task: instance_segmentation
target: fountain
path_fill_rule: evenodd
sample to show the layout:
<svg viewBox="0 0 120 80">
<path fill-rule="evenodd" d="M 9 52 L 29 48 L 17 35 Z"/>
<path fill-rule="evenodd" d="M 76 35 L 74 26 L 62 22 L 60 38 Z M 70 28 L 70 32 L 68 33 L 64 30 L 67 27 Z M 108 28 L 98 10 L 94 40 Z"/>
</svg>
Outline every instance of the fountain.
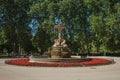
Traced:
<svg viewBox="0 0 120 80">
<path fill-rule="evenodd" d="M 40 66 L 44 67 L 42 66 L 49 67 L 63 67 L 78 66 L 88 66 L 99 65 L 103 65 L 107 64 L 114 63 L 114 60 L 107 59 L 97 58 L 87 58 L 73 57 L 71 56 L 71 52 L 66 43 L 66 40 L 62 38 L 62 30 L 66 28 L 65 27 L 61 22 L 59 24 L 54 26 L 55 29 L 57 29 L 59 33 L 58 34 L 58 38 L 54 40 L 54 44 L 50 47 L 52 48 L 48 48 L 47 55 L 48 56 L 31 56 L 28 58 L 22 58 L 18 59 L 6 60 L 5 63 L 8 64 L 16 65 L 27 66 Z"/>
<path fill-rule="evenodd" d="M 66 43 L 66 41 L 67 40 L 63 39 L 62 34 L 62 30 L 66 28 L 61 22 L 60 20 L 60 23 L 54 26 L 54 29 L 58 30 L 58 38 L 54 40 L 54 44 L 49 48 L 48 49 L 47 54 L 46 52 L 47 56 L 43 57 L 44 56 L 30 56 L 30 62 L 36 61 L 39 62 L 59 62 L 64 61 L 67 62 L 65 61 L 69 62 L 73 62 L 80 61 L 78 62 L 83 61 L 88 61 L 91 59 L 87 58 L 82 59 L 80 58 L 75 58 L 71 57 L 71 51 L 68 47 Z"/>
<path fill-rule="evenodd" d="M 66 28 L 64 27 L 66 26 L 62 25 L 61 21 L 59 24 L 54 26 L 54 28 L 58 30 L 59 34 L 58 35 L 58 39 L 53 40 L 55 41 L 55 42 L 51 48 L 50 52 L 49 50 L 51 58 L 70 58 L 71 56 L 71 52 L 66 43 L 66 40 L 62 38 L 62 30 Z"/>
</svg>

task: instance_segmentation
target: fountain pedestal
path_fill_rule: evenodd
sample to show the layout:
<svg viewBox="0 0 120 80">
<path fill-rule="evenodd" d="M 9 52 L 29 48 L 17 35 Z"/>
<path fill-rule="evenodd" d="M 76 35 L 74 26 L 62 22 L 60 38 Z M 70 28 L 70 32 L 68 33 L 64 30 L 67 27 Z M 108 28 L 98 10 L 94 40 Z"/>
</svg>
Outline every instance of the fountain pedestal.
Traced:
<svg viewBox="0 0 120 80">
<path fill-rule="evenodd" d="M 52 47 L 51 54 L 50 52 L 51 58 L 70 58 L 71 57 L 71 53 L 69 48 L 66 46 L 67 47 L 61 46 L 55 46 L 57 47 Z"/>
<path fill-rule="evenodd" d="M 55 42 L 53 46 L 51 48 L 49 52 L 49 53 L 52 59 L 53 58 L 70 58 L 71 56 L 71 52 L 66 43 L 65 42 L 67 41 L 62 38 L 62 34 L 61 33 L 64 28 L 65 30 L 65 26 L 60 23 L 60 24 L 54 26 L 54 28 L 58 30 L 59 34 L 58 35 L 58 39 L 53 40 L 55 41 Z"/>
</svg>

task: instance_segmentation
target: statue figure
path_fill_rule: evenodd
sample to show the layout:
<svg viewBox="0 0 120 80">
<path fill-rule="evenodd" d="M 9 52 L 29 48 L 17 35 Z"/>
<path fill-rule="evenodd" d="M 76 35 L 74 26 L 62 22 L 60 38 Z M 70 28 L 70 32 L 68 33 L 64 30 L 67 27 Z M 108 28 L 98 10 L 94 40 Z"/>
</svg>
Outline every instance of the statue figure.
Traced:
<svg viewBox="0 0 120 80">
<path fill-rule="evenodd" d="M 65 29 L 65 26 L 60 23 L 60 24 L 54 26 L 54 28 L 58 30 L 58 38 L 54 40 L 54 43 L 51 49 L 49 50 L 48 50 L 50 54 L 51 58 L 70 58 L 71 57 L 70 53 L 71 55 L 71 52 L 68 47 L 66 43 L 66 39 L 65 41 L 62 37 L 62 30 Z"/>
<path fill-rule="evenodd" d="M 63 39 L 63 42 L 62 40 L 61 44 L 63 47 L 67 47 L 67 44 L 65 42 L 67 41 Z"/>
<path fill-rule="evenodd" d="M 53 47 L 56 47 L 60 45 L 60 44 L 58 40 L 58 39 L 53 40 L 56 42 L 54 44 Z"/>
</svg>

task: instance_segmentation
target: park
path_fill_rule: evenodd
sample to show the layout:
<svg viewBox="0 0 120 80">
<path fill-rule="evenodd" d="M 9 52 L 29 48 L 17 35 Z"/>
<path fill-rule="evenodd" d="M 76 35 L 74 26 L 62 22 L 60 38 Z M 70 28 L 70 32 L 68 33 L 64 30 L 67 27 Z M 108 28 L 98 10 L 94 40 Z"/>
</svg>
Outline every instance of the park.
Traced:
<svg viewBox="0 0 120 80">
<path fill-rule="evenodd" d="M 99 80 L 103 79 L 108 80 L 119 80 L 120 68 L 119 69 L 120 63 L 119 59 L 120 55 L 120 16 L 120 0 L 97 0 L 99 1 L 93 0 L 1 0 L 0 3 L 0 79 L 3 80 L 42 80 L 40 79 L 47 80 L 57 80 L 61 79 L 70 80 Z"/>
</svg>

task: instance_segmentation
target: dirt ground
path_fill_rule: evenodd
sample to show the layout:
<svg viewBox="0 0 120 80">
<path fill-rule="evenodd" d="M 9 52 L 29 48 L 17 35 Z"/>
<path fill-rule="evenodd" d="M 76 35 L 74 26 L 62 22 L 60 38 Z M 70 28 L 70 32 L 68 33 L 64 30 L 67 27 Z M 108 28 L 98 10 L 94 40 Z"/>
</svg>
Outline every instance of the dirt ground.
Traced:
<svg viewBox="0 0 120 80">
<path fill-rule="evenodd" d="M 100 57 L 103 58 L 115 59 L 113 60 L 117 63 L 108 65 L 100 66 L 84 67 L 34 67 L 20 66 L 10 65 L 4 64 L 4 61 L 7 59 L 0 59 L 0 80 L 120 80 L 120 57 Z"/>
</svg>

